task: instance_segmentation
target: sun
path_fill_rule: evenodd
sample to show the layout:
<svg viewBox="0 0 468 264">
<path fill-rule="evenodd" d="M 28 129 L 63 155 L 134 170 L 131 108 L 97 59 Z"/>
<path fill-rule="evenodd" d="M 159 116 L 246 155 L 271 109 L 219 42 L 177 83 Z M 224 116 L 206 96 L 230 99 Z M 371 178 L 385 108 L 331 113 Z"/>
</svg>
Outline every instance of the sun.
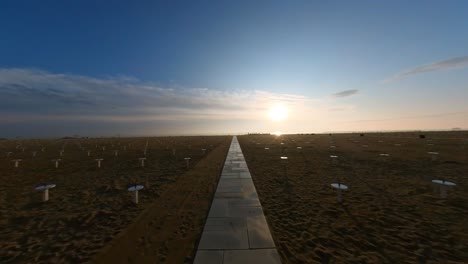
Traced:
<svg viewBox="0 0 468 264">
<path fill-rule="evenodd" d="M 269 115 L 270 120 L 278 122 L 281 121 L 285 120 L 288 116 L 288 112 L 286 108 L 282 105 L 275 105 L 270 109 L 269 113 L 268 117 Z"/>
</svg>

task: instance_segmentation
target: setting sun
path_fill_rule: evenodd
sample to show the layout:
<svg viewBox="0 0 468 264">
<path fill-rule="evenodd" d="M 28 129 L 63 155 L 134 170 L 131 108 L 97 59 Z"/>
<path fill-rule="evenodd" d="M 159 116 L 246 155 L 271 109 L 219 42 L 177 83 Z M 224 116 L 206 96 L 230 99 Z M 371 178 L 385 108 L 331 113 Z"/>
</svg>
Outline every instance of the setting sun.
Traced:
<svg viewBox="0 0 468 264">
<path fill-rule="evenodd" d="M 269 112 L 269 118 L 273 121 L 278 121 L 276 122 L 282 121 L 286 119 L 288 115 L 288 112 L 286 108 L 282 105 L 276 105 L 272 107 Z"/>
</svg>

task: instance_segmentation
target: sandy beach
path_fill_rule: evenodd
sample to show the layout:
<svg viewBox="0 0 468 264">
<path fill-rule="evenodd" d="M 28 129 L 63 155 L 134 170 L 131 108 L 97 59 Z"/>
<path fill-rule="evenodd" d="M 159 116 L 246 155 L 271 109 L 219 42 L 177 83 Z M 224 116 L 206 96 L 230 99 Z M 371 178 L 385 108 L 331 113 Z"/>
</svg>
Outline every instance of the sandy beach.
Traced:
<svg viewBox="0 0 468 264">
<path fill-rule="evenodd" d="M 280 137 L 255 135 L 238 137 L 251 173 L 283 263 L 468 263 L 468 223 L 465 218 L 468 213 L 467 175 L 468 163 L 468 148 L 464 148 L 458 134 L 448 133 L 428 133 L 426 139 L 420 139 L 418 133 L 382 134 L 304 135 L 284 135 Z M 447 199 L 440 199 L 438 190 L 430 180 L 440 178 L 454 182 L 458 185 L 449 189 Z M 329 185 L 339 181 L 350 188 L 343 192 L 343 203 L 337 203 L 337 191 Z M 428 152 L 435 150 L 439 152 L 438 161 L 432 161 Z M 332 164 L 330 155 L 338 156 L 336 165 Z M 287 164 L 280 160 L 280 156 L 288 156 Z M 390 154 L 386 159 L 378 154 Z"/>
<path fill-rule="evenodd" d="M 214 188 L 222 168 L 231 137 L 167 137 L 161 138 L 66 139 L 54 140 L 1 140 L 0 176 L 2 183 L 0 187 L 0 235 L 2 239 L 0 249 L 0 263 L 83 263 L 87 262 L 104 263 L 178 263 L 191 262 L 214 192 Z M 50 190 L 49 201 L 41 202 L 41 192 L 33 190 L 38 183 L 53 183 L 58 186 Z M 132 195 L 126 188 L 135 182 L 146 186 L 139 194 L 139 205 L 134 204 Z M 22 159 L 18 168 L 14 168 L 13 159 Z M 96 158 L 103 158 L 101 168 L 97 167 Z M 146 157 L 145 166 L 141 168 L 140 157 Z M 61 158 L 58 169 L 52 159 Z M 186 166 L 185 157 L 190 157 L 189 169 Z M 146 156 L 143 152 L 148 141 Z M 32 151 L 38 151 L 34 158 Z M 12 152 L 7 158 L 5 152 Z M 63 148 L 63 157 L 59 154 Z M 117 157 L 114 150 L 119 150 Z M 206 149 L 203 155 L 202 147 Z M 176 150 L 173 156 L 172 148 Z M 90 157 L 86 155 L 91 150 Z"/>
</svg>

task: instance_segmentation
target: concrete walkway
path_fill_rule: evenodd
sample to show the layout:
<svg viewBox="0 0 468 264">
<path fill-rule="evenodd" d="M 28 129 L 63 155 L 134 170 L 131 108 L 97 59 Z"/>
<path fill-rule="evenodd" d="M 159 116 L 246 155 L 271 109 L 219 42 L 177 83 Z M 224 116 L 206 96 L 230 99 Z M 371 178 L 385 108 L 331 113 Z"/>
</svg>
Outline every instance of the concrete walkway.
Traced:
<svg viewBox="0 0 468 264">
<path fill-rule="evenodd" d="M 281 263 L 279 256 L 272 238 L 253 182 L 239 144 L 236 137 L 233 138 L 228 154 L 204 229 L 194 262 L 196 264 L 256 264 Z"/>
</svg>

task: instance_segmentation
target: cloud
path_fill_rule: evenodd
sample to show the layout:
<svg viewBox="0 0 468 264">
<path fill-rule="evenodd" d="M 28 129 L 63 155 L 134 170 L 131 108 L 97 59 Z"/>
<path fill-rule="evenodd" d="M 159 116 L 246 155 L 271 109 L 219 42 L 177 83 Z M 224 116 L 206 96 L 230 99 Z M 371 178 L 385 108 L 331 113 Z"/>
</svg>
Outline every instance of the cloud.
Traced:
<svg viewBox="0 0 468 264">
<path fill-rule="evenodd" d="M 356 89 L 349 89 L 351 90 L 346 90 L 336 93 L 332 94 L 332 96 L 338 98 L 351 96 L 358 93 L 358 90 Z"/>
<path fill-rule="evenodd" d="M 19 126 L 18 131 L 39 126 L 43 128 L 47 124 L 51 126 L 51 130 L 57 128 L 60 132 L 67 131 L 66 127 L 85 132 L 94 129 L 100 133 L 106 130 L 111 130 L 115 127 L 127 127 L 128 131 L 137 131 L 137 127 L 153 128 L 153 132 L 157 133 L 156 129 L 165 129 L 169 131 L 171 127 L 181 133 L 188 129 L 189 124 L 208 129 L 208 123 L 242 120 L 252 122 L 264 121 L 267 111 L 272 104 L 281 103 L 292 109 L 303 109 L 312 99 L 301 95 L 283 94 L 264 91 L 238 90 L 230 91 L 201 88 L 170 88 L 160 87 L 149 82 L 144 82 L 128 76 L 99 78 L 69 74 L 59 74 L 33 69 L 0 69 L 0 97 L 3 101 L 0 105 L 0 129 L 10 127 L 10 134 L 16 133 L 11 127 Z M 36 132 L 32 129 L 27 129 L 33 136 Z"/>
<path fill-rule="evenodd" d="M 359 120 L 347 121 L 349 122 L 356 123 L 377 122 L 396 121 L 408 119 L 430 119 L 432 120 L 440 118 L 446 118 L 456 116 L 467 116 L 468 112 L 461 111 L 459 112 L 450 112 L 438 113 L 423 115 L 411 115 L 399 117 L 388 118 L 380 119 L 375 119 Z"/>
<path fill-rule="evenodd" d="M 456 57 L 419 66 L 399 73 L 395 75 L 386 81 L 387 82 L 401 79 L 415 75 L 433 71 L 446 70 L 456 68 L 461 68 L 468 67 L 468 56 L 459 56 L 461 57 Z"/>
</svg>

